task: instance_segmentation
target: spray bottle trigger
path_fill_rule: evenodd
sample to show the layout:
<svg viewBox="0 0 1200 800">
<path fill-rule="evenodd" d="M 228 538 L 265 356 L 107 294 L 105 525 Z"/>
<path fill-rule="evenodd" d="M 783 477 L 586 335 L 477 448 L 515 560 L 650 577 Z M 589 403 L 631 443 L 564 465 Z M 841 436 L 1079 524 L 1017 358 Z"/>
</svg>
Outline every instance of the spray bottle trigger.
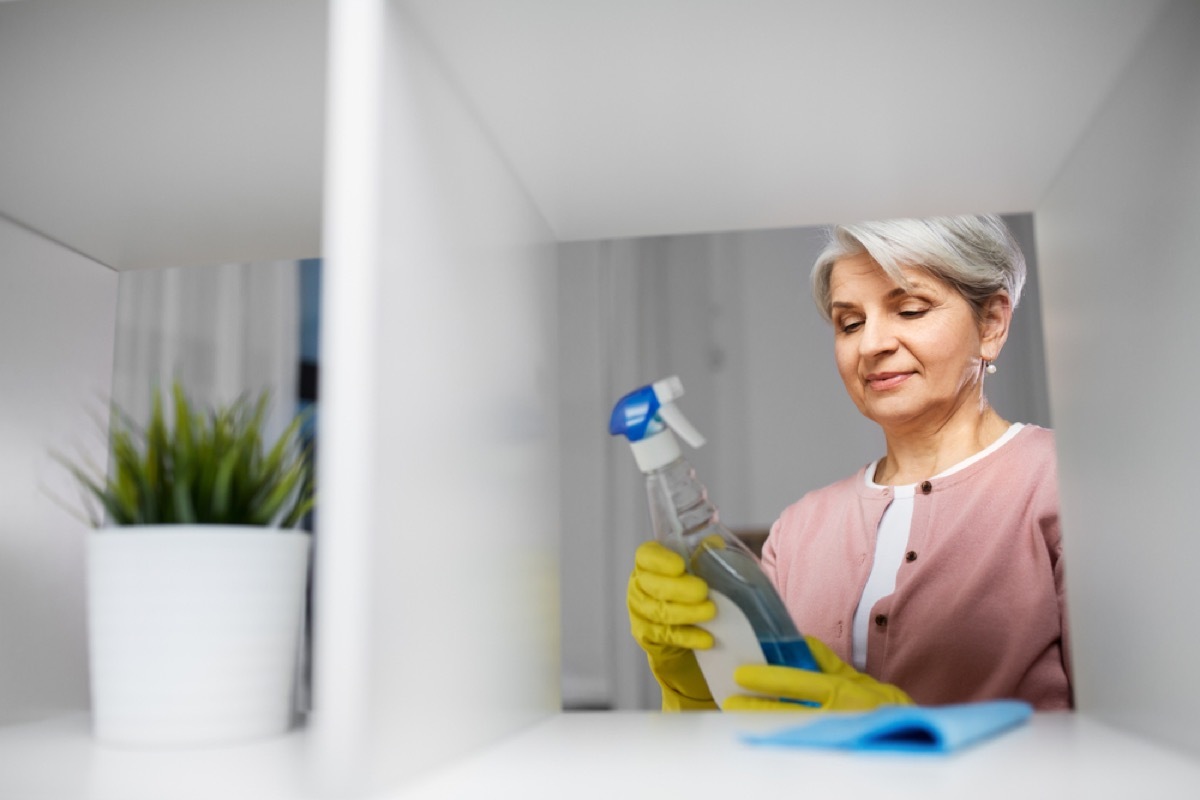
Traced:
<svg viewBox="0 0 1200 800">
<path fill-rule="evenodd" d="M 657 413 L 664 423 L 684 440 L 691 448 L 698 448 L 707 442 L 705 438 L 673 404 L 663 404 Z"/>
</svg>

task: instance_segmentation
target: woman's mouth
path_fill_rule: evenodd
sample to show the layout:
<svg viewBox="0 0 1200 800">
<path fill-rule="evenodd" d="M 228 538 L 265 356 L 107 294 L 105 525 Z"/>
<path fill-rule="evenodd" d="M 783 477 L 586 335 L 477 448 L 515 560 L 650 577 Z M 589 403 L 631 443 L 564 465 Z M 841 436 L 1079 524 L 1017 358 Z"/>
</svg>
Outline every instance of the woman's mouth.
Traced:
<svg viewBox="0 0 1200 800">
<path fill-rule="evenodd" d="M 873 391 L 886 391 L 898 387 L 908 379 L 913 373 L 909 372 L 887 372 L 885 373 L 876 373 L 866 376 L 866 382 L 867 388 Z"/>
</svg>

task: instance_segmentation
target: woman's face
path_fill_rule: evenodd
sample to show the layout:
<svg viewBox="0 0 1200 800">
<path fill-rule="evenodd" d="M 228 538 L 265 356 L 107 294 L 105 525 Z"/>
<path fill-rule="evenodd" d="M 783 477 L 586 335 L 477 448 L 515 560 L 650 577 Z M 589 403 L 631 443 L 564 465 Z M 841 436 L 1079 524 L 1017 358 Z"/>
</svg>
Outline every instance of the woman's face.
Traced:
<svg viewBox="0 0 1200 800">
<path fill-rule="evenodd" d="M 832 269 L 830 283 L 837 367 L 848 392 L 861 413 L 891 432 L 936 429 L 973 404 L 977 412 L 981 396 L 982 358 L 994 360 L 1004 337 L 996 341 L 994 320 L 977 321 L 970 304 L 949 284 L 921 269 L 907 268 L 903 270 L 912 287 L 907 291 L 894 283 L 868 254 L 838 260 Z M 1007 297 L 1001 303 L 1007 312 Z"/>
</svg>

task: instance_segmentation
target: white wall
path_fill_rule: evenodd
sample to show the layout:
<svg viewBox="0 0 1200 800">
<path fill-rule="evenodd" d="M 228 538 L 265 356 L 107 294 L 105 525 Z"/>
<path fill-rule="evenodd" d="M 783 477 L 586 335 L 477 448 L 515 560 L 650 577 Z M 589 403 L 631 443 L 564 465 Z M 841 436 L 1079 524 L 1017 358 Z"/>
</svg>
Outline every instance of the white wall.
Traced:
<svg viewBox="0 0 1200 800">
<path fill-rule="evenodd" d="M 1051 397 L 1058 433 L 1064 532 L 1079 707 L 1123 726 L 1200 754 L 1200 696 L 1192 679 L 1200 652 L 1194 616 L 1200 545 L 1194 499 L 1200 476 L 1196 312 L 1200 276 L 1200 4 L 1180 0 L 1169 7 L 1036 212 L 1043 271 Z"/>
<path fill-rule="evenodd" d="M 340 790 L 403 781 L 558 709 L 557 483 L 554 457 L 556 380 L 553 356 L 554 248 L 549 230 L 400 9 L 374 0 L 332 4 L 328 204 L 323 285 L 321 506 L 317 518 L 317 625 L 313 730 L 326 783 Z"/>
<path fill-rule="evenodd" d="M 0 639 L 0 723 L 38 718 L 69 710 L 85 710 L 88 702 L 84 590 L 84 548 L 88 527 L 51 498 L 78 505 L 79 495 L 65 470 L 50 458 L 51 450 L 105 464 L 104 429 L 112 369 L 118 273 L 0 217 L 0 449 Z"/>
<path fill-rule="evenodd" d="M 821 227 L 564 244 L 560 246 L 560 349 L 563 488 L 563 688 L 566 707 L 613 706 L 620 708 L 656 707 L 660 698 L 641 654 L 629 635 L 624 599 L 634 548 L 651 534 L 644 490 L 627 444 L 608 436 L 606 426 L 613 402 L 627 391 L 672 373 L 681 376 L 687 393 L 678 405 L 710 441 L 688 455 L 719 507 L 724 523 L 735 529 L 767 529 L 783 509 L 807 492 L 841 478 L 882 454 L 882 434 L 849 402 L 833 362 L 831 329 L 811 302 L 808 273 L 826 238 Z M 1049 425 L 1036 261 L 1029 214 L 1007 217 L 1029 258 L 1030 278 L 996 375 L 989 378 L 988 396 L 1006 419 Z"/>
</svg>

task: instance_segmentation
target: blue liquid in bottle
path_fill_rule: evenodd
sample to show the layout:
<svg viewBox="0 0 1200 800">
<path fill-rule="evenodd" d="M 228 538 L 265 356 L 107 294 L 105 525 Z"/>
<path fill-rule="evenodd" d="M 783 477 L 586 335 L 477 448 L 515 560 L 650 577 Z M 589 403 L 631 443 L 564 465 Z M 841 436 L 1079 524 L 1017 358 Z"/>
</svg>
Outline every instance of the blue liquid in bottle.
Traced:
<svg viewBox="0 0 1200 800">
<path fill-rule="evenodd" d="M 815 671 L 820 671 L 805 640 L 801 638 L 779 640 L 759 639 L 766 659 L 769 664 L 797 667 Z"/>
<path fill-rule="evenodd" d="M 758 565 L 752 554 L 740 550 L 727 539 L 709 532 L 707 536 L 698 536 L 699 542 L 691 552 L 691 571 L 706 581 L 711 588 L 730 598 L 745 614 L 753 629 L 768 664 L 800 668 L 820 672 L 819 668 L 804 638 L 798 631 L 778 594 Z"/>
</svg>

